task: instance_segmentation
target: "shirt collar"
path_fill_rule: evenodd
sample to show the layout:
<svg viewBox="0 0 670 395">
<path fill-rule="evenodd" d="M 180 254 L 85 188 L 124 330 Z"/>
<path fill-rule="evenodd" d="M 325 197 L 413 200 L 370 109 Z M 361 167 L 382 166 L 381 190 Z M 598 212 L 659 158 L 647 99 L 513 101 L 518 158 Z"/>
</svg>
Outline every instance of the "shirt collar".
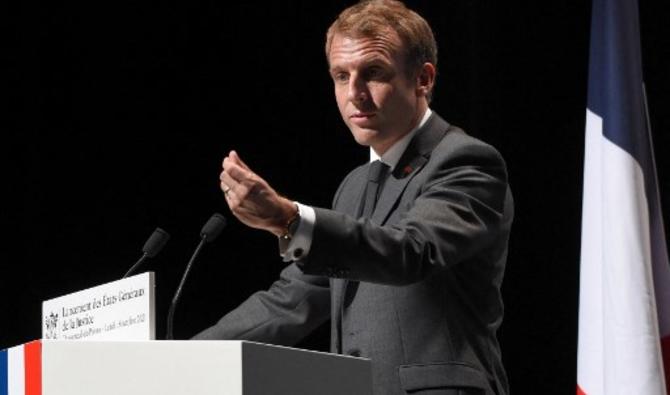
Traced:
<svg viewBox="0 0 670 395">
<path fill-rule="evenodd" d="M 431 109 L 427 108 L 420 122 L 417 127 L 408 133 L 390 147 L 381 157 L 370 146 L 370 163 L 376 160 L 380 160 L 391 168 L 390 170 L 393 171 L 410 142 L 418 130 L 425 124 L 432 113 Z"/>
</svg>

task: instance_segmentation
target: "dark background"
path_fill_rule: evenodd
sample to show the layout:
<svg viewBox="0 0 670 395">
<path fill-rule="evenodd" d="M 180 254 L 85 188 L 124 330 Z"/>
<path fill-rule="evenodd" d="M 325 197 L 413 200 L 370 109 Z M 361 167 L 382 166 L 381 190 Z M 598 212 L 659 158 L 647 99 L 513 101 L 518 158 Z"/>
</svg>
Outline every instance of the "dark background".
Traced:
<svg viewBox="0 0 670 395">
<path fill-rule="evenodd" d="M 2 6 L 3 36 L 11 41 L 2 48 L 2 178 L 0 314 L 0 348 L 41 337 L 41 301 L 119 278 L 138 259 L 143 242 L 157 225 L 173 235 L 168 247 L 146 267 L 157 272 L 158 339 L 163 337 L 167 307 L 203 224 L 215 210 L 230 216 L 217 183 L 223 155 L 233 148 L 278 190 L 292 198 L 311 205 L 327 206 L 340 180 L 351 168 L 367 159 L 367 150 L 357 146 L 338 116 L 323 52 L 324 32 L 340 10 L 353 1 L 216 2 L 200 0 L 187 2 L 41 3 L 25 1 Z M 507 315 L 500 335 L 513 393 L 573 394 L 575 389 L 580 222 L 590 7 L 587 1 L 498 4 L 482 1 L 457 0 L 445 2 L 407 1 L 432 24 L 440 47 L 439 75 L 432 108 L 450 121 L 499 148 L 507 161 L 516 201 L 516 215 L 504 288 Z M 246 228 L 233 218 L 222 237 L 206 249 L 192 272 L 176 316 L 176 336 L 183 339 L 206 327 L 253 292 L 268 287 L 282 267 L 273 236 Z M 641 22 L 644 65 L 666 227 L 670 217 L 670 160 L 667 156 L 670 125 L 670 30 L 659 2 L 642 2 Z M 327 333 L 323 329 L 300 346 L 324 349 Z"/>
</svg>

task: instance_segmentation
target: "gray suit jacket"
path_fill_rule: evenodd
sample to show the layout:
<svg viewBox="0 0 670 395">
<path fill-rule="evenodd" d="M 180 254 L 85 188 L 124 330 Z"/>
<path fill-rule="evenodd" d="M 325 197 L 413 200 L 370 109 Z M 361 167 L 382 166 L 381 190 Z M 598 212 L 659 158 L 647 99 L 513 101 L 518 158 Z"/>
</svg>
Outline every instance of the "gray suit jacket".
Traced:
<svg viewBox="0 0 670 395">
<path fill-rule="evenodd" d="M 371 358 L 373 363 L 373 384 L 376 395 L 416 393 L 447 394 L 507 394 L 509 390 L 495 333 L 502 322 L 503 308 L 500 292 L 513 213 L 513 205 L 504 161 L 495 149 L 472 137 L 433 114 L 414 138 L 384 186 L 371 219 L 356 219 L 367 180 L 368 163 L 352 171 L 341 184 L 335 196 L 333 210 L 316 209 L 316 221 L 310 255 L 287 267 L 269 290 L 256 293 L 212 327 L 197 335 L 195 339 L 245 339 L 284 345 L 294 344 L 327 319 L 331 318 L 331 351 Z"/>
</svg>

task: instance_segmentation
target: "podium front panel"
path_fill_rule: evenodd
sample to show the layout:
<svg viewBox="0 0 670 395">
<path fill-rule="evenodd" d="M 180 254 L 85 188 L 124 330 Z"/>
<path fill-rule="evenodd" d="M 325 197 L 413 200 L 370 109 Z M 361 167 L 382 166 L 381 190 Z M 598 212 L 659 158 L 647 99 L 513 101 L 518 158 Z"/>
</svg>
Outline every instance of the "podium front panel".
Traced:
<svg viewBox="0 0 670 395">
<path fill-rule="evenodd" d="M 371 395 L 371 365 L 369 360 L 344 356 L 241 341 L 97 341 L 55 341 L 43 340 L 42 345 L 42 373 L 43 395 L 145 395 L 149 394 L 170 395 Z"/>
</svg>

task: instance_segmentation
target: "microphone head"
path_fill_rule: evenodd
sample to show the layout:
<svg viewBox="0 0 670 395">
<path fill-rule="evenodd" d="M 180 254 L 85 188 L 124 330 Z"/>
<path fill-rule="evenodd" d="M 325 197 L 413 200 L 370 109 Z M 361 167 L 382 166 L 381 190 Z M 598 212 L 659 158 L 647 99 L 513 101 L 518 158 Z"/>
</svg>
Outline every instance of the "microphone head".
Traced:
<svg viewBox="0 0 670 395">
<path fill-rule="evenodd" d="M 166 232 L 160 228 L 156 228 L 150 237 L 143 246 L 142 251 L 149 257 L 153 257 L 159 253 L 165 245 L 171 236 Z"/>
<path fill-rule="evenodd" d="M 200 233 L 201 238 L 207 242 L 211 242 L 216 239 L 221 232 L 225 227 L 227 223 L 225 218 L 219 213 L 214 213 L 203 227 Z"/>
</svg>

